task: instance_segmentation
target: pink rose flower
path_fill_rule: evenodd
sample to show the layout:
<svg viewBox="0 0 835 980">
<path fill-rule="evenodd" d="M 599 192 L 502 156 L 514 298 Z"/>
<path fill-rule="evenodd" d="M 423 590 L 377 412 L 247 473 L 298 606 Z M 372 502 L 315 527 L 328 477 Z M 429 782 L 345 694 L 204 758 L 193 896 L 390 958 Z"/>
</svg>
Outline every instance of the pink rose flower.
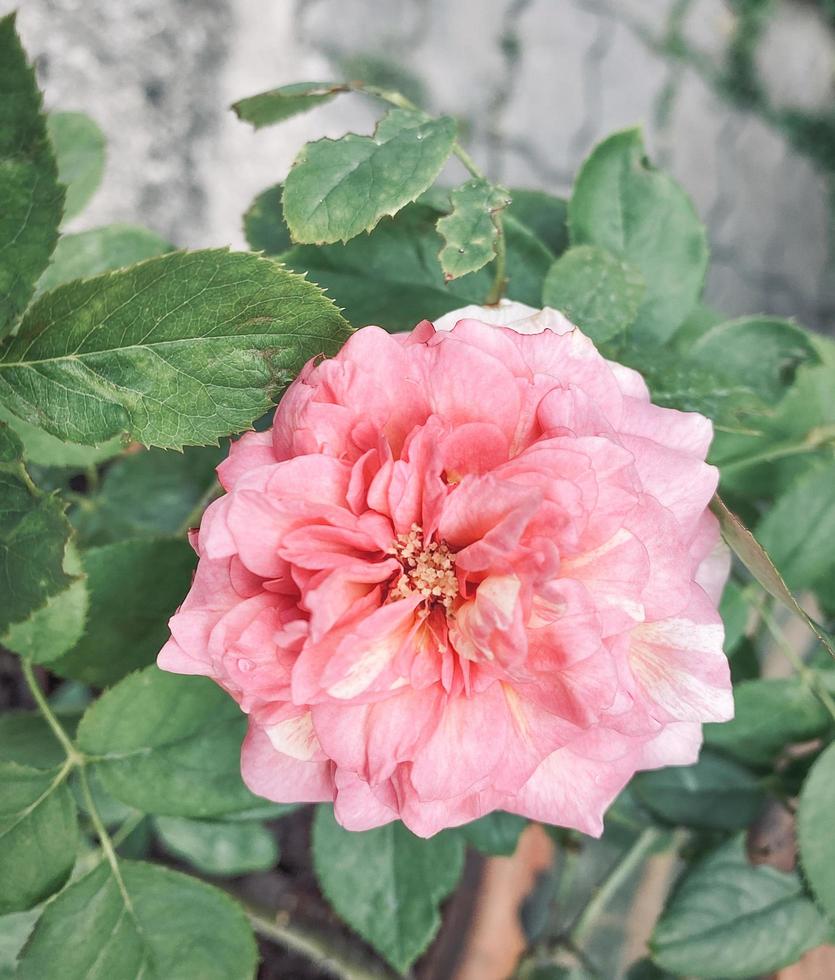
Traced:
<svg viewBox="0 0 835 980">
<path fill-rule="evenodd" d="M 501 809 L 599 836 L 605 809 L 637 770 L 692 763 L 699 752 L 702 722 L 728 720 L 733 710 L 718 602 L 730 562 L 708 507 L 718 473 L 704 461 L 713 430 L 705 417 L 654 406 L 639 373 L 603 359 L 589 339 L 557 312 L 506 303 L 496 309 L 467 308 L 395 337 L 374 326 L 357 331 L 334 359 L 309 362 L 278 406 L 272 431 L 243 435 L 217 471 L 227 493 L 208 508 L 193 543 L 201 559 L 190 593 L 171 622 L 171 638 L 158 657 L 162 669 L 213 677 L 250 716 L 242 754 L 242 777 L 255 793 L 278 802 L 334 801 L 336 818 L 348 829 L 363 830 L 398 819 L 423 837 Z"/>
</svg>

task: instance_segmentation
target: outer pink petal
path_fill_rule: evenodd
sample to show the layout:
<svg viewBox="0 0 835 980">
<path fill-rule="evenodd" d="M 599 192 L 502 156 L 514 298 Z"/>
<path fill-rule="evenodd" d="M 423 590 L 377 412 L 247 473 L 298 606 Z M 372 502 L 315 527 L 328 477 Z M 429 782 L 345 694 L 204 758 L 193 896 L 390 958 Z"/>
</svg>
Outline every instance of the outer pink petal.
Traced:
<svg viewBox="0 0 835 980">
<path fill-rule="evenodd" d="M 733 702 L 728 662 L 723 650 L 724 631 L 721 618 L 712 603 L 698 586 L 693 586 L 689 606 L 677 617 L 638 625 L 632 632 L 629 655 L 632 669 L 646 696 L 654 704 L 656 717 L 664 721 L 721 722 L 733 718 Z"/>
<path fill-rule="evenodd" d="M 258 467 L 277 463 L 273 447 L 272 431 L 263 432 L 247 432 L 230 444 L 229 455 L 217 467 L 218 477 L 223 487 L 228 491 L 232 489 L 244 473 Z"/>
<path fill-rule="evenodd" d="M 276 750 L 263 729 L 251 722 L 242 747 L 241 765 L 243 781 L 253 793 L 276 802 L 286 803 L 331 801 L 334 797 L 334 787 L 332 775 L 333 765 L 327 761 L 301 761 Z"/>
<path fill-rule="evenodd" d="M 334 817 L 348 831 L 364 831 L 387 824 L 399 818 L 397 811 L 384 803 L 375 795 L 367 783 L 354 773 L 337 769 L 335 776 L 336 795 L 334 806 Z"/>
</svg>

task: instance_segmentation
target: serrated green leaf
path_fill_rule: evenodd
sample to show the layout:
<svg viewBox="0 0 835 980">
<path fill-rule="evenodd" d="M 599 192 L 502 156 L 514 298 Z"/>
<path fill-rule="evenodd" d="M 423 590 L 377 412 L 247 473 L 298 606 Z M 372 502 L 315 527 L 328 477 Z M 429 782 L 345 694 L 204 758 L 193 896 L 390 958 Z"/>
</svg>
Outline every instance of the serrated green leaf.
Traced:
<svg viewBox="0 0 835 980">
<path fill-rule="evenodd" d="M 50 112 L 47 118 L 47 130 L 57 162 L 59 181 L 65 185 L 64 221 L 74 218 L 81 211 L 96 191 L 103 175 L 105 159 L 105 136 L 93 119 L 81 112 Z"/>
<path fill-rule="evenodd" d="M 86 446 L 68 442 L 50 434 L 37 426 L 18 418 L 0 404 L 0 422 L 5 422 L 15 433 L 21 442 L 24 457 L 27 462 L 41 466 L 82 470 L 118 455 L 124 449 L 124 441 L 119 435 L 97 446 Z"/>
<path fill-rule="evenodd" d="M 331 807 L 319 806 L 316 811 L 313 830 L 313 859 L 317 878 L 325 896 L 338 915 L 366 940 L 397 970 L 404 972 L 426 948 L 440 925 L 439 904 L 455 887 L 463 866 L 462 838 L 455 834 L 442 834 L 426 840 L 415 837 L 399 821 L 361 833 L 348 832 L 336 824 Z"/>
<path fill-rule="evenodd" d="M 162 450 L 148 450 L 129 454 L 114 462 L 107 470 L 98 491 L 87 495 L 82 505 L 70 514 L 80 542 L 85 547 L 113 543 L 124 538 L 178 534 L 195 507 L 216 484 L 215 469 L 225 454 L 225 449 L 214 447 L 189 447 L 181 453 Z"/>
<path fill-rule="evenodd" d="M 271 869 L 278 863 L 278 848 L 274 837 L 262 824 L 255 822 L 229 822 L 197 820 L 175 817 L 157 817 L 154 821 L 155 830 L 162 844 L 168 852 L 188 863 L 200 872 L 210 875 L 231 876 Z"/>
<path fill-rule="evenodd" d="M 0 762 L 13 762 L 38 769 L 53 769 L 64 761 L 66 754 L 43 715 L 38 712 L 20 711 L 11 711 L 0 714 Z M 61 724 L 72 738 L 81 716 L 80 711 L 57 712 Z"/>
<path fill-rule="evenodd" d="M 635 322 L 634 335 L 639 340 L 661 342 L 670 338 L 699 298 L 707 266 L 708 252 L 705 232 L 688 197 L 670 177 L 654 168 L 646 158 L 640 130 L 634 129 L 614 134 L 598 145 L 583 165 L 577 178 L 569 205 L 569 225 L 572 245 L 597 245 L 630 263 L 640 271 L 646 284 L 646 292 Z"/>
<path fill-rule="evenodd" d="M 73 884 L 46 907 L 22 953 L 17 976 L 20 980 L 88 980 L 95 976 L 128 980 L 253 980 L 258 951 L 241 907 L 220 890 L 186 875 L 144 862 L 118 861 L 125 893 L 105 862 Z"/>
<path fill-rule="evenodd" d="M 285 85 L 235 102 L 232 107 L 238 118 L 253 125 L 256 129 L 283 121 L 329 101 L 337 94 L 350 90 L 344 83 L 329 82 L 302 82 Z"/>
<path fill-rule="evenodd" d="M 797 829 L 800 858 L 805 875 L 815 895 L 831 919 L 835 921 L 835 838 L 832 831 L 835 808 L 835 745 L 830 745 L 815 762 L 803 786 L 797 813 Z"/>
<path fill-rule="evenodd" d="M 41 493 L 32 483 L 19 459 L 22 449 L 20 442 L 7 426 L 0 423 L 0 594 L 4 598 L 0 607 L 0 637 L 5 637 L 12 627 L 25 621 L 46 604 L 48 600 L 69 588 L 74 579 L 64 569 L 65 555 L 71 529 L 64 513 L 64 505 L 57 497 Z"/>
<path fill-rule="evenodd" d="M 528 824 L 526 819 L 515 814 L 496 811 L 461 827 L 459 831 L 468 843 L 483 853 L 491 855 L 512 855 L 515 851 L 520 835 Z"/>
<path fill-rule="evenodd" d="M 169 448 L 213 443 L 220 437 L 244 429 L 268 409 L 272 399 L 311 355 L 334 352 L 348 336 L 347 324 L 316 287 L 268 259 L 245 253 L 210 250 L 161 256 L 129 268 L 61 286 L 43 296 L 28 310 L 19 332 L 0 354 L 0 393 L 14 413 L 59 437 L 91 445 L 123 432 L 146 444 Z"/>
<path fill-rule="evenodd" d="M 105 789 L 120 801 L 147 813 L 170 816 L 212 817 L 250 808 L 260 801 L 244 787 L 240 773 L 240 748 L 247 720 L 233 700 L 207 678 L 171 675 L 153 666 L 123 679 L 88 709 L 78 729 L 78 746 L 96 759 L 93 767 Z"/>
<path fill-rule="evenodd" d="M 253 250 L 262 251 L 268 255 L 280 255 L 292 246 L 289 230 L 284 220 L 282 203 L 282 185 L 276 184 L 260 193 L 253 201 L 243 218 L 244 231 L 247 242 Z"/>
<path fill-rule="evenodd" d="M 48 663 L 63 655 L 79 641 L 84 631 L 89 605 L 89 597 L 80 557 L 73 540 L 68 540 L 62 569 L 72 578 L 67 588 L 48 598 L 45 604 L 36 610 L 25 620 L 11 626 L 3 640 L 4 644 L 10 649 L 34 663 Z"/>
<path fill-rule="evenodd" d="M 437 229 L 445 243 L 439 254 L 439 260 L 446 279 L 454 279 L 478 270 L 492 260 L 495 255 L 499 232 L 499 225 L 496 216 L 510 204 L 510 196 L 507 190 L 482 179 L 472 179 L 449 192 L 453 211 L 437 221 Z"/>
<path fill-rule="evenodd" d="M 721 363 L 723 373 L 731 377 L 743 377 L 747 386 L 766 401 L 776 401 L 783 395 L 793 380 L 797 368 L 803 364 L 815 364 L 819 358 L 810 333 L 792 322 L 775 317 L 760 316 L 743 318 L 716 324 L 704 332 L 687 351 L 688 358 L 709 368 Z"/>
<path fill-rule="evenodd" d="M 137 226 L 114 224 L 73 234 L 63 235 L 58 242 L 49 265 L 37 283 L 36 296 L 76 279 L 87 278 L 118 269 L 173 251 L 173 246 L 163 238 L 150 230 Z"/>
<path fill-rule="evenodd" d="M 32 68 L 28 64 L 15 29 L 15 14 L 0 18 L 0 321 L 0 337 L 9 332 L 29 301 L 36 281 L 45 268 L 57 240 L 64 199 L 64 189 L 59 185 L 57 168 L 46 130 L 45 118 L 41 110 L 41 97 Z"/>
<path fill-rule="evenodd" d="M 466 305 L 482 303 L 492 284 L 492 269 L 486 268 L 446 284 L 436 257 L 442 242 L 435 228 L 440 212 L 427 204 L 409 205 L 393 219 L 384 219 L 370 235 L 356 238 L 344 246 L 296 246 L 281 257 L 289 267 L 300 272 L 307 272 L 343 309 L 354 326 L 377 324 L 391 331 L 409 330 L 423 319 L 435 319 L 447 312 Z M 535 306 L 541 305 L 542 281 L 552 261 L 552 255 L 533 233 L 509 216 L 504 217 L 507 251 L 508 297 Z"/>
<path fill-rule="evenodd" d="M 74 864 L 78 835 L 77 812 L 66 783 L 67 765 L 47 771 L 3 761 L 0 765 L 0 915 L 29 909 L 61 887 L 68 878 Z"/>
<path fill-rule="evenodd" d="M 676 766 L 637 774 L 631 785 L 637 798 L 655 814 L 671 824 L 721 830 L 735 830 L 749 825 L 757 816 L 765 801 L 765 794 L 755 776 L 739 764 L 708 751 L 703 751 L 697 763 L 689 766 Z"/>
<path fill-rule="evenodd" d="M 646 287 L 640 270 L 597 246 L 590 245 L 570 247 L 551 267 L 543 284 L 543 303 L 562 312 L 596 343 L 603 343 L 624 333 L 635 321 Z"/>
<path fill-rule="evenodd" d="M 337 140 L 327 138 L 305 145 L 285 180 L 283 199 L 285 218 L 295 242 L 312 244 L 345 242 L 364 231 L 371 231 L 384 216 L 392 215 L 414 200 L 433 183 L 452 151 L 456 136 L 456 124 L 449 116 L 434 119 L 418 111 L 392 108 L 379 122 L 372 137 L 349 134 Z"/>
<path fill-rule="evenodd" d="M 707 724 L 704 729 L 706 744 L 730 754 L 741 761 L 753 765 L 768 765 L 787 746 L 819 737 L 830 727 L 832 721 L 826 709 L 805 684 L 794 678 L 779 679 L 771 678 L 747 680 L 734 687 L 735 717 L 723 724 Z M 821 674 L 821 682 L 826 682 L 825 675 Z M 835 682 L 832 687 L 835 694 Z"/>
<path fill-rule="evenodd" d="M 50 671 L 97 686 L 108 686 L 139 667 L 152 663 L 168 635 L 167 620 L 175 611 L 188 588 L 196 561 L 193 551 L 184 539 L 148 538 L 134 538 L 82 551 L 81 558 L 89 599 L 87 627 L 79 641 L 66 652 L 49 663 Z"/>
<path fill-rule="evenodd" d="M 827 934 L 827 925 L 803 890 L 802 884 L 797 874 L 785 874 L 767 865 L 753 866 L 748 863 L 744 848 L 744 838 L 740 836 L 725 844 L 689 871 L 673 895 L 654 931 L 650 944 L 653 961 L 677 975 L 734 980 L 769 973 L 797 960 L 805 951 L 823 942 Z"/>
<path fill-rule="evenodd" d="M 506 213 L 525 226 L 545 244 L 556 258 L 569 247 L 569 240 L 567 222 L 567 200 L 540 191 L 520 188 L 510 188 L 511 203 Z"/>
</svg>

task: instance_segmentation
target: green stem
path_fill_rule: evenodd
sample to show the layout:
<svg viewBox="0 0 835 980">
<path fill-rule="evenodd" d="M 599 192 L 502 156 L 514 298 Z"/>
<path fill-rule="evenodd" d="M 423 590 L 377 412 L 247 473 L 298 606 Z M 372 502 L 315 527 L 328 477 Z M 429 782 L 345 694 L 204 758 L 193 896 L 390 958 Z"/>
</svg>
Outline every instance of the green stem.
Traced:
<svg viewBox="0 0 835 980">
<path fill-rule="evenodd" d="M 48 703 L 35 677 L 32 664 L 25 658 L 21 658 L 20 662 L 24 679 L 38 707 L 63 749 L 70 764 L 78 767 L 84 763 L 84 757 L 75 746 Z"/>
<path fill-rule="evenodd" d="M 492 219 L 497 235 L 495 250 L 496 254 L 494 279 L 490 290 L 485 300 L 486 305 L 497 305 L 502 298 L 507 284 L 506 265 L 506 244 L 501 211 L 497 211 L 492 214 Z"/>
<path fill-rule="evenodd" d="M 383 980 L 391 975 L 381 969 L 373 969 L 359 963 L 349 962 L 339 957 L 327 939 L 290 923 L 288 915 L 280 913 L 273 918 L 268 918 L 242 902 L 250 923 L 256 934 L 287 949 L 300 954 L 324 971 L 340 980 Z"/>
<path fill-rule="evenodd" d="M 810 669 L 794 649 L 768 606 L 768 602 L 762 602 L 760 606 L 760 616 L 768 631 L 772 636 L 780 650 L 790 663 L 801 681 L 813 695 L 819 700 L 831 717 L 835 722 L 835 701 L 815 671 Z"/>
<path fill-rule="evenodd" d="M 109 864 L 114 878 L 120 891 L 123 901 L 131 916 L 135 918 L 132 902 L 122 876 L 113 842 L 105 826 L 97 809 L 91 790 L 85 767 L 82 765 L 79 770 L 79 780 L 86 809 L 96 831 L 103 853 Z"/>
<path fill-rule="evenodd" d="M 581 949 L 597 919 L 620 888 L 646 857 L 662 834 L 660 829 L 648 826 L 636 839 L 631 846 L 616 863 L 606 877 L 594 891 L 589 901 L 579 916 L 568 938 L 572 947 Z"/>
<path fill-rule="evenodd" d="M 814 428 L 805 434 L 800 440 L 782 443 L 746 457 L 739 457 L 720 464 L 720 469 L 723 474 L 746 468 L 750 466 L 774 461 L 796 455 L 813 452 L 828 445 L 835 444 L 835 426 L 826 425 Z"/>
<path fill-rule="evenodd" d="M 221 486 L 217 480 L 213 480 L 210 486 L 206 489 L 180 526 L 177 533 L 180 535 L 184 534 L 193 527 L 199 526 L 203 514 L 206 508 L 222 491 Z"/>
</svg>

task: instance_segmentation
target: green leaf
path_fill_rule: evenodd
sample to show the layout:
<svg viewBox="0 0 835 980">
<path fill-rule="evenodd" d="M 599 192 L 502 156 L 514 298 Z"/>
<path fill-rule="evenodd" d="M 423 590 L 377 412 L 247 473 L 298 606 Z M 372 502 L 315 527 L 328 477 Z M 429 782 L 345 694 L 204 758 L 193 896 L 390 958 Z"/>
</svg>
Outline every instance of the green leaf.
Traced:
<svg viewBox="0 0 835 980">
<path fill-rule="evenodd" d="M 768 554 L 750 532 L 717 495 L 711 501 L 711 509 L 718 518 L 723 538 L 735 554 L 764 589 L 773 597 L 782 603 L 806 623 L 833 658 L 835 658 L 835 644 L 829 636 L 805 611 L 798 603 L 786 585 Z"/>
<path fill-rule="evenodd" d="M 226 452 L 215 447 L 189 447 L 181 453 L 161 450 L 141 451 L 127 455 L 116 461 L 107 469 L 99 490 L 87 496 L 82 506 L 70 515 L 83 546 L 108 544 L 124 538 L 180 534 L 184 524 L 195 507 L 216 484 L 215 469 Z"/>
<path fill-rule="evenodd" d="M 746 859 L 743 836 L 738 836 L 721 847 L 689 871 L 675 892 L 656 927 L 650 942 L 652 957 L 657 964 L 677 975 L 735 980 L 769 973 L 795 961 L 807 950 L 823 942 L 827 933 L 827 925 L 803 890 L 802 883 L 796 874 L 785 874 L 767 865 L 751 866 Z"/>
<path fill-rule="evenodd" d="M 735 581 L 729 580 L 725 586 L 720 603 L 720 611 L 725 629 L 724 649 L 729 656 L 743 638 L 748 624 L 750 609 L 746 593 Z"/>
<path fill-rule="evenodd" d="M 660 348 L 654 343 L 632 344 L 634 331 L 630 331 L 629 344 L 625 347 L 619 346 L 607 353 L 640 372 L 651 390 L 653 403 L 683 411 L 699 411 L 713 420 L 717 427 L 727 431 L 751 431 L 753 418 L 757 425 L 769 407 L 748 383 L 744 376 L 732 376 L 725 373 L 720 365 L 708 366 L 700 362 L 689 359 L 687 355 L 668 347 Z"/>
<path fill-rule="evenodd" d="M 0 980 L 14 980 L 16 962 L 19 954 L 41 913 L 40 907 L 23 912 L 0 916 Z"/>
<path fill-rule="evenodd" d="M 220 890 L 181 873 L 143 862 L 119 861 L 124 893 L 106 862 L 73 884 L 47 906 L 21 956 L 17 980 L 90 980 L 95 977 L 129 980 L 250 980 L 254 977 L 258 951 L 241 907 Z"/>
<path fill-rule="evenodd" d="M 460 832 L 468 843 L 483 853 L 491 855 L 512 855 L 515 851 L 520 835 L 528 824 L 526 819 L 515 814 L 496 811 L 459 828 Z"/>
<path fill-rule="evenodd" d="M 646 284 L 646 291 L 633 330 L 636 339 L 662 342 L 671 337 L 700 296 L 707 265 L 708 251 L 705 232 L 688 197 L 670 177 L 654 168 L 646 158 L 640 130 L 634 129 L 615 134 L 598 145 L 580 169 L 569 205 L 569 225 L 572 245 L 597 245 L 630 263 L 640 271 Z"/>
<path fill-rule="evenodd" d="M 316 875 L 325 896 L 338 915 L 379 952 L 396 970 L 404 972 L 426 948 L 440 925 L 439 904 L 455 887 L 463 866 L 462 838 L 455 834 L 442 834 L 426 840 L 415 837 L 399 821 L 362 833 L 350 833 L 337 825 L 330 807 L 319 806 L 316 812 L 313 829 L 313 858 Z"/>
<path fill-rule="evenodd" d="M 371 231 L 385 215 L 392 215 L 414 200 L 434 182 L 452 150 L 456 136 L 456 124 L 449 116 L 434 119 L 418 111 L 393 108 L 378 124 L 372 138 L 350 133 L 337 141 L 327 138 L 305 145 L 286 178 L 283 197 L 285 217 L 294 241 L 311 244 L 345 242 L 364 231 Z"/>
<path fill-rule="evenodd" d="M 10 627 L 3 641 L 8 648 L 36 663 L 48 663 L 63 655 L 80 640 L 85 628 L 89 604 L 89 597 L 80 556 L 72 540 L 67 542 L 62 569 L 71 577 L 70 585 L 62 591 L 48 598 L 45 604 L 36 610 L 25 620 Z"/>
<path fill-rule="evenodd" d="M 478 270 L 492 260 L 495 255 L 499 232 L 499 226 L 495 215 L 505 209 L 510 202 L 509 191 L 482 179 L 472 179 L 449 192 L 453 211 L 437 221 L 437 229 L 445 243 L 439 254 L 439 259 L 446 280 L 453 279 Z"/>
<path fill-rule="evenodd" d="M 297 246 L 281 257 L 291 269 L 307 273 L 342 307 L 351 323 L 357 326 L 377 324 L 391 331 L 409 330 L 423 319 L 433 320 L 452 310 L 470 304 L 481 304 L 491 287 L 492 275 L 489 267 L 446 284 L 436 258 L 442 242 L 434 227 L 441 212 L 423 203 L 407 207 L 394 218 L 383 220 L 370 235 L 356 238 L 344 246 Z M 549 250 L 525 227 L 506 215 L 504 225 L 507 247 L 508 297 L 537 307 L 541 304 L 542 281 L 552 261 Z"/>
<path fill-rule="evenodd" d="M 643 277 L 635 267 L 596 245 L 570 247 L 551 267 L 543 285 L 543 303 L 562 312 L 596 343 L 602 343 L 622 334 L 633 324 L 646 289 Z"/>
<path fill-rule="evenodd" d="M 66 783 L 68 765 L 46 771 L 3 761 L 0 765 L 0 915 L 29 909 L 59 889 L 68 878 L 74 864 L 78 839 L 77 811 Z"/>
<path fill-rule="evenodd" d="M 560 255 L 568 248 L 569 242 L 567 222 L 568 203 L 562 198 L 555 197 L 542 191 L 518 188 L 511 188 L 510 193 L 512 200 L 507 212 L 512 218 L 524 225 L 538 238 L 542 241 L 555 257 Z"/>
<path fill-rule="evenodd" d="M 717 324 L 705 331 L 686 353 L 689 358 L 709 368 L 719 363 L 727 376 L 744 378 L 746 385 L 767 402 L 779 400 L 793 380 L 797 368 L 804 364 L 815 364 L 819 359 L 810 333 L 792 322 L 774 317 L 759 316 L 743 318 Z"/>
<path fill-rule="evenodd" d="M 22 444 L 24 458 L 30 463 L 41 466 L 82 470 L 118 455 L 125 448 L 122 438 L 117 436 L 97 446 L 86 446 L 68 442 L 51 435 L 37 426 L 18 418 L 0 404 L 0 422 L 5 422 L 15 433 Z"/>
<path fill-rule="evenodd" d="M 53 769 L 64 761 L 65 753 L 46 720 L 40 712 L 11 711 L 0 714 L 0 761 L 18 763 L 22 765 L 39 769 Z M 80 712 L 59 712 L 58 716 L 62 725 L 72 738 L 80 718 Z"/>
<path fill-rule="evenodd" d="M 262 824 L 255 822 L 237 822 L 205 821 L 174 817 L 156 817 L 154 824 L 158 836 L 166 850 L 173 855 L 184 860 L 200 872 L 209 875 L 232 876 L 274 868 L 278 861 L 278 848 L 274 837 Z"/>
<path fill-rule="evenodd" d="M 22 448 L 18 438 L 5 426 L 0 423 L 0 594 L 3 598 L 0 608 L 0 637 L 6 636 L 10 627 L 26 620 L 50 599 L 67 589 L 74 579 L 64 570 L 65 553 L 71 530 L 64 513 L 64 505 L 57 497 L 43 494 L 32 483 L 20 460 Z"/>
<path fill-rule="evenodd" d="M 835 921 L 835 838 L 832 831 L 835 808 L 835 745 L 830 745 L 815 762 L 803 786 L 797 816 L 797 829 L 800 857 L 804 872 L 812 890 L 829 916 Z"/>
<path fill-rule="evenodd" d="M 238 101 L 231 106 L 238 118 L 253 125 L 256 129 L 277 123 L 330 101 L 336 94 L 348 91 L 348 86 L 342 83 L 312 82 L 303 82 L 285 85 Z"/>
<path fill-rule="evenodd" d="M 59 179 L 66 189 L 64 208 L 64 221 L 73 218 L 83 209 L 98 187 L 104 171 L 105 155 L 105 137 L 96 122 L 82 112 L 51 112 L 47 118 L 47 129 L 57 161 Z"/>
<path fill-rule="evenodd" d="M 278 255 L 291 247 L 292 243 L 289 231 L 284 220 L 282 202 L 282 184 L 276 184 L 261 192 L 254 200 L 245 214 L 243 220 L 245 237 L 251 248 L 256 251 L 262 251 L 268 255 Z"/>
<path fill-rule="evenodd" d="M 137 226 L 114 224 L 73 234 L 62 235 L 56 247 L 50 264 L 37 283 L 36 296 L 76 279 L 87 278 L 124 267 L 172 251 L 174 247 L 162 237 L 151 231 Z"/>
<path fill-rule="evenodd" d="M 690 766 L 676 766 L 638 774 L 631 785 L 639 800 L 655 814 L 670 823 L 709 829 L 734 830 L 747 826 L 756 818 L 765 801 L 765 795 L 756 777 L 743 767 L 731 760 L 704 750 L 697 763 Z"/>
<path fill-rule="evenodd" d="M 101 687 L 111 684 L 135 669 L 152 663 L 168 635 L 167 620 L 175 611 L 188 589 L 196 560 L 193 551 L 184 539 L 136 538 L 85 550 L 81 555 L 82 567 L 87 579 L 89 606 L 86 631 L 72 648 L 48 664 L 54 673 Z"/>
<path fill-rule="evenodd" d="M 835 573 L 835 460 L 822 460 L 799 478 L 781 495 L 756 528 L 756 536 L 770 556 L 788 585 L 794 590 L 833 588 L 832 583 Z"/>
<path fill-rule="evenodd" d="M 786 746 L 820 737 L 831 724 L 831 718 L 817 697 L 799 679 L 756 679 L 742 682 L 734 687 L 735 716 L 731 721 L 720 724 L 707 724 L 704 729 L 706 744 L 732 755 L 744 763 L 761 766 L 769 764 Z M 820 680 L 825 683 L 827 678 L 821 673 Z"/>
<path fill-rule="evenodd" d="M 45 118 L 41 110 L 41 97 L 32 68 L 28 64 L 15 29 L 15 14 L 0 18 L 0 327 L 0 336 L 7 334 L 28 303 L 36 281 L 45 268 L 57 239 L 64 198 L 63 188 L 59 185 L 57 168 L 46 130 Z"/>
<path fill-rule="evenodd" d="M 240 775 L 240 747 L 246 728 L 246 718 L 230 697 L 207 678 L 170 675 L 153 666 L 124 678 L 89 708 L 78 729 L 78 743 L 81 750 L 96 757 L 94 768 L 106 790 L 124 803 L 151 814 L 176 816 L 211 817 L 249 808 L 260 801 L 245 788 Z"/>
<path fill-rule="evenodd" d="M 266 411 L 275 395 L 312 355 L 334 352 L 347 337 L 347 324 L 317 288 L 268 259 L 245 253 L 208 250 L 159 256 L 129 268 L 61 286 L 41 297 L 29 310 L 16 337 L 6 344 L 0 357 L 0 394 L 14 413 L 61 438 L 92 445 L 124 431 L 141 442 L 167 448 L 213 443 L 220 437 L 243 429 Z"/>
</svg>

